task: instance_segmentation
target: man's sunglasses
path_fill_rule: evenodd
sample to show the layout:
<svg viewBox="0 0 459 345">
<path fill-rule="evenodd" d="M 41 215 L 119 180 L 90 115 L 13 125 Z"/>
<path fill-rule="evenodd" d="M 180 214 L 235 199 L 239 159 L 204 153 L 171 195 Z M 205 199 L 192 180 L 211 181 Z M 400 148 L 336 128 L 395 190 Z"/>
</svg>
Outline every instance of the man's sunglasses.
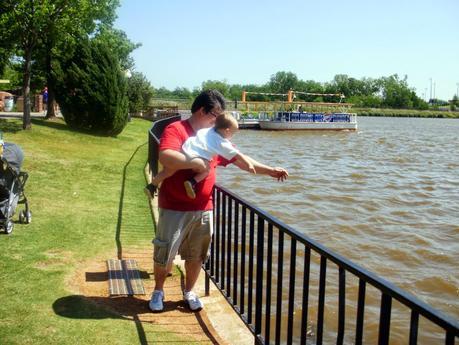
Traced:
<svg viewBox="0 0 459 345">
<path fill-rule="evenodd" d="M 209 111 L 208 114 L 209 114 L 215 117 L 215 118 L 221 115 L 223 115 L 223 113 L 219 113 L 214 111 Z"/>
</svg>

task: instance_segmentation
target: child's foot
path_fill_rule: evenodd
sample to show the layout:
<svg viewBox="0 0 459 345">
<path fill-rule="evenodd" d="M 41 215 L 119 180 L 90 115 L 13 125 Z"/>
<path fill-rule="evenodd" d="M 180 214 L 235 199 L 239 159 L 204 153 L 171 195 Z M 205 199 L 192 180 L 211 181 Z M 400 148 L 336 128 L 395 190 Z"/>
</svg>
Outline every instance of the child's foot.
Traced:
<svg viewBox="0 0 459 345">
<path fill-rule="evenodd" d="M 156 186 L 152 184 L 148 184 L 144 189 L 145 194 L 150 198 L 153 199 L 155 194 L 156 194 L 157 187 Z"/>
<path fill-rule="evenodd" d="M 196 194 L 194 188 L 194 184 L 189 180 L 188 180 L 184 182 L 184 186 L 186 191 L 187 196 L 192 199 L 194 199 L 196 198 Z"/>
</svg>

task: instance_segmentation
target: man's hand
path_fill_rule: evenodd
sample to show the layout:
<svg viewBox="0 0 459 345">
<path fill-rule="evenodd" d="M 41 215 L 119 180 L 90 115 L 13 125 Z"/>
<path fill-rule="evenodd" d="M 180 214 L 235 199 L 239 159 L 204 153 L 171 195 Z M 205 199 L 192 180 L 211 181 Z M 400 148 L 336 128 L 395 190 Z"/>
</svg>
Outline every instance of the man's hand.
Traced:
<svg viewBox="0 0 459 345">
<path fill-rule="evenodd" d="M 269 171 L 268 175 L 274 178 L 277 178 L 277 180 L 282 182 L 287 179 L 288 175 L 288 171 L 283 168 L 279 167 L 274 167 Z"/>
</svg>

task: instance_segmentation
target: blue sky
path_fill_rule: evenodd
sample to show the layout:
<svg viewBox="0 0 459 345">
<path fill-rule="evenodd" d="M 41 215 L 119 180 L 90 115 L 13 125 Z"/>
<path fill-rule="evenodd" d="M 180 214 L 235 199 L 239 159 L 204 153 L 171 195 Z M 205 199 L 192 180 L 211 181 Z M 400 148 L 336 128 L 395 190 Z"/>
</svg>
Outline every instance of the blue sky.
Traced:
<svg viewBox="0 0 459 345">
<path fill-rule="evenodd" d="M 336 74 L 345 74 L 358 79 L 364 77 L 377 78 L 397 73 L 401 77 L 407 74 L 409 85 L 415 88 L 419 96 L 430 96 L 432 79 L 432 96 L 443 99 L 450 99 L 456 93 L 459 80 L 459 0 L 391 0 L 377 1 L 367 0 L 329 1 L 293 0 L 264 1 L 156 0 L 121 0 L 116 27 L 125 31 L 131 40 L 143 44 L 133 54 L 137 71 L 143 72 L 155 88 L 163 86 L 169 89 L 180 87 L 195 88 L 207 80 L 224 80 L 232 84 L 265 84 L 277 71 L 291 71 L 301 79 L 322 82 L 331 81 Z"/>
</svg>

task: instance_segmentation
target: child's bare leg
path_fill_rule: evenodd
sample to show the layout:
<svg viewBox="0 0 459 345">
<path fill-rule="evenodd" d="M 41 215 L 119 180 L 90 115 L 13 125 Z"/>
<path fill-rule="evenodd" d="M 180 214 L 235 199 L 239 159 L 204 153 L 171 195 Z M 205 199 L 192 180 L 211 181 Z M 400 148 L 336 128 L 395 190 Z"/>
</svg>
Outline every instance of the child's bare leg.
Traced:
<svg viewBox="0 0 459 345">
<path fill-rule="evenodd" d="M 157 175 L 152 178 L 151 183 L 152 184 L 156 186 L 157 186 L 165 179 L 173 175 L 173 174 L 177 171 L 172 169 L 164 167 Z"/>
<path fill-rule="evenodd" d="M 153 198 L 156 192 L 158 186 L 163 180 L 172 175 L 175 173 L 175 170 L 167 168 L 163 168 L 157 175 L 152 178 L 151 183 L 150 183 L 146 186 L 144 190 L 147 196 L 151 198 Z"/>
<path fill-rule="evenodd" d="M 207 171 L 200 172 L 193 177 L 194 180 L 196 184 L 200 182 L 206 178 L 209 174 L 209 171 L 205 170 Z"/>
</svg>

